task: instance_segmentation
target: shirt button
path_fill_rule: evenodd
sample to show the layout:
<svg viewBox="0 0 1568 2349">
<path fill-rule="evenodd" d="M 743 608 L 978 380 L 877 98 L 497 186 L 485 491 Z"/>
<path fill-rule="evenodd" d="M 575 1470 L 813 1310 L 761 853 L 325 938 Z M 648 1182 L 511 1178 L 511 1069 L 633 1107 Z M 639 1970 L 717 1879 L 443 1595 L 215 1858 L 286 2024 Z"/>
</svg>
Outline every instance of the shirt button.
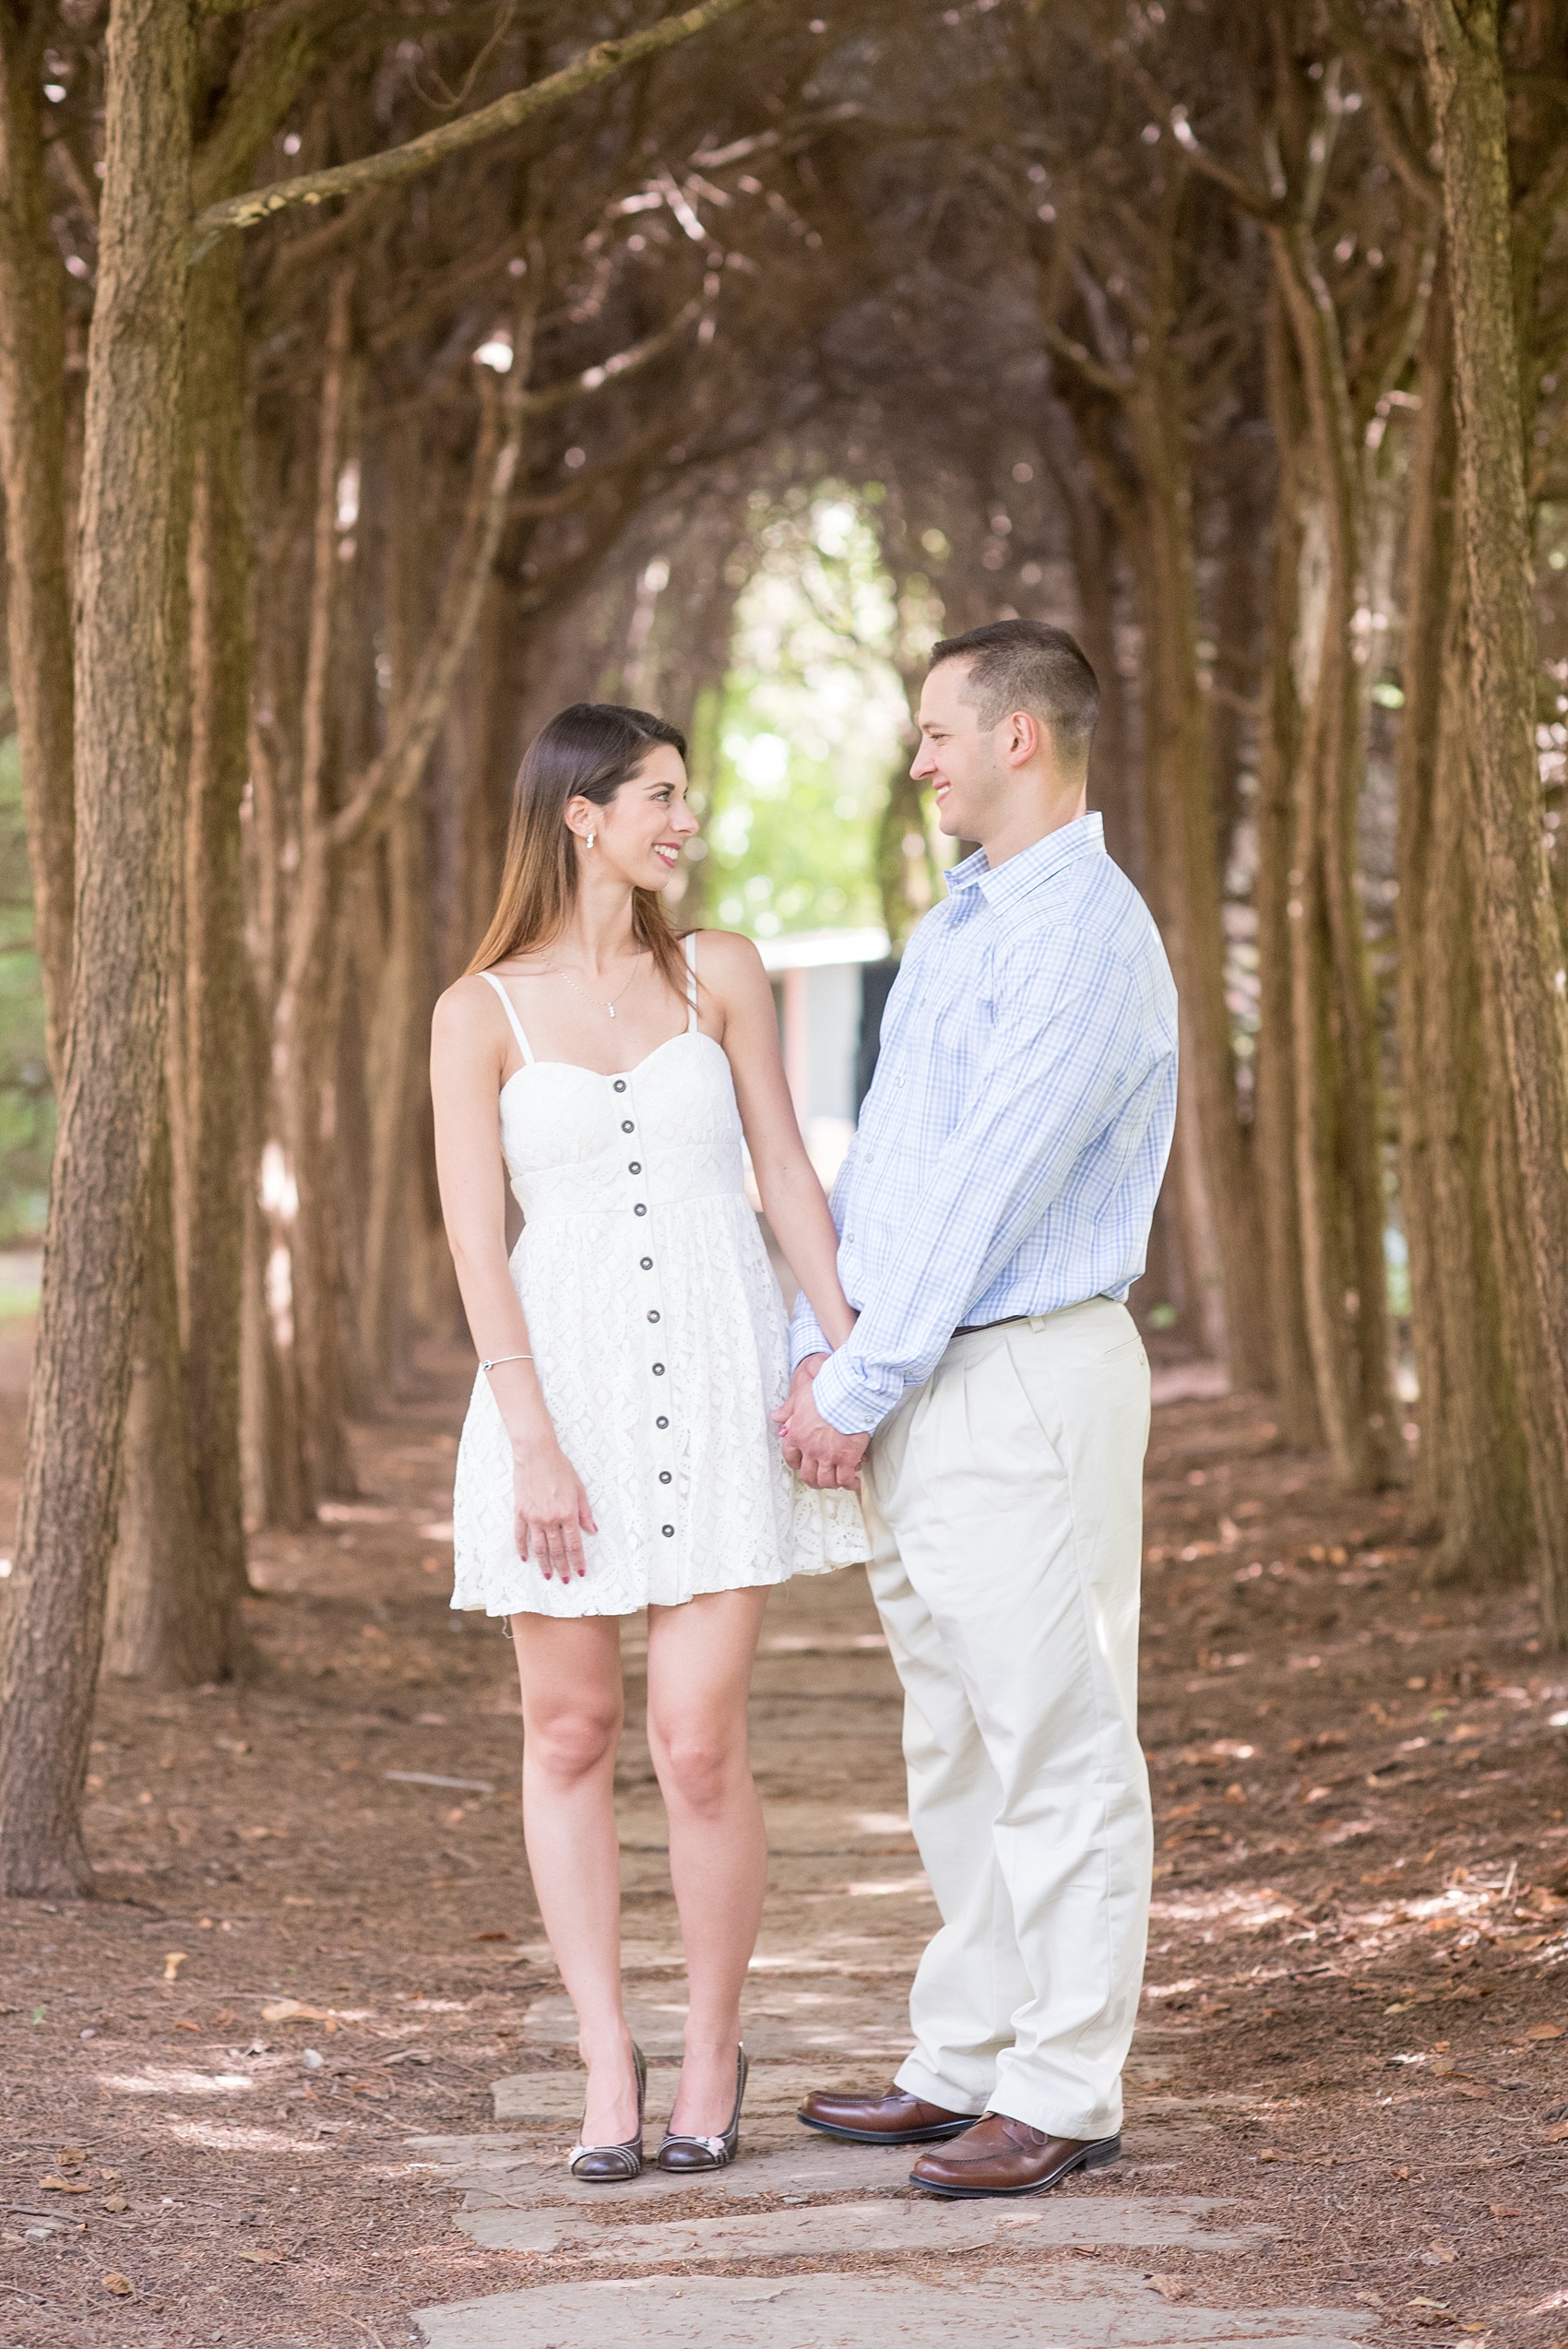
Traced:
<svg viewBox="0 0 1568 2349">
<path fill-rule="evenodd" d="M 653 1261 L 651 1257 L 646 1256 L 640 1260 L 640 1268 L 647 1270 L 652 1268 Z"/>
<path fill-rule="evenodd" d="M 669 1485 L 672 1480 L 672 1473 L 667 1470 L 659 1473 L 659 1480 L 662 1484 Z"/>
<path fill-rule="evenodd" d="M 649 1310 L 647 1317 L 650 1323 L 656 1323 L 660 1320 L 660 1315 L 658 1310 Z"/>
<path fill-rule="evenodd" d="M 664 1536 L 669 1537 L 672 1536 L 675 1529 L 672 1525 L 668 1524 L 663 1526 L 661 1530 Z"/>
<path fill-rule="evenodd" d="M 640 1162 L 629 1162 L 628 1171 L 635 1175 L 639 1174 L 642 1169 Z"/>
<path fill-rule="evenodd" d="M 668 1429 L 670 1423 L 667 1417 L 659 1416 L 656 1420 L 656 1426 L 662 1430 Z"/>
<path fill-rule="evenodd" d="M 623 1132 L 629 1133 L 635 1131 L 634 1121 L 627 1120 L 623 1121 L 622 1128 Z"/>
<path fill-rule="evenodd" d="M 613 1089 L 618 1093 L 624 1093 L 626 1089 L 625 1080 L 618 1078 L 613 1082 Z"/>
<path fill-rule="evenodd" d="M 634 1209 L 635 1216 L 642 1216 L 647 1213 L 646 1204 L 639 1202 L 635 1204 Z"/>
<path fill-rule="evenodd" d="M 660 1375 L 664 1374 L 665 1366 L 660 1362 L 655 1362 L 652 1366 L 653 1375 Z"/>
</svg>

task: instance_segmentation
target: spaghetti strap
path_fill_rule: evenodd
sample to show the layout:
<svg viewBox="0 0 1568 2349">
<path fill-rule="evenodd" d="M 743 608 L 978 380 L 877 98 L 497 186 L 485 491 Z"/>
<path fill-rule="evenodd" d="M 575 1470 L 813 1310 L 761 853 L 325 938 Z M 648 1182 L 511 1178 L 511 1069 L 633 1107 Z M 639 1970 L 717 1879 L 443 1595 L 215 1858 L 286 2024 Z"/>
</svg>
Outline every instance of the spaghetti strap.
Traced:
<svg viewBox="0 0 1568 2349">
<path fill-rule="evenodd" d="M 502 982 L 490 970 L 481 974 L 493 989 L 501 1002 L 510 1026 L 523 1057 L 525 1065 L 533 1065 L 535 1057 L 511 1001 Z"/>
<path fill-rule="evenodd" d="M 696 931 L 688 932 L 683 943 L 688 973 L 687 989 L 688 1014 L 687 1033 L 695 1033 L 697 1027 L 697 988 L 695 966 Z"/>
</svg>

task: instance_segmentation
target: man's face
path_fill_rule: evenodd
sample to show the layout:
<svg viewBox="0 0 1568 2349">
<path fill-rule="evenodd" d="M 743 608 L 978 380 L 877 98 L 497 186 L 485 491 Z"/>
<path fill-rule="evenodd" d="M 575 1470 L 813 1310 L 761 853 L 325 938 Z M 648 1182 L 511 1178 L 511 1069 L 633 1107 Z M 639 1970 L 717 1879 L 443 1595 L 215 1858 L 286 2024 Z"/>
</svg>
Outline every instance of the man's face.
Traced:
<svg viewBox="0 0 1568 2349">
<path fill-rule="evenodd" d="M 970 662 L 957 658 L 943 661 L 925 680 L 920 709 L 921 745 L 910 770 L 913 778 L 930 784 L 937 802 L 939 828 L 948 836 L 979 840 L 987 837 L 1004 806 L 1010 770 L 1001 748 L 1010 722 L 982 732 L 978 726 L 976 704 L 963 697 L 970 669 Z"/>
</svg>

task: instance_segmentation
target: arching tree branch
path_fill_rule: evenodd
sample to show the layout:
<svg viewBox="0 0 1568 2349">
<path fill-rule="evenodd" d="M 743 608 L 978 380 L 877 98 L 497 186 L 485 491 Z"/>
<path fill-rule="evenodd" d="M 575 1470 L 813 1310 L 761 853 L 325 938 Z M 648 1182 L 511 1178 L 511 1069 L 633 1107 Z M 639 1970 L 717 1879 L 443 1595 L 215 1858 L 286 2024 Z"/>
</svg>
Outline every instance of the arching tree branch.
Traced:
<svg viewBox="0 0 1568 2349">
<path fill-rule="evenodd" d="M 323 172 L 301 174 L 208 207 L 195 219 L 192 259 L 197 258 L 226 232 L 254 226 L 295 205 L 316 205 L 372 187 L 385 187 L 422 174 L 452 155 L 522 124 L 624 70 L 686 41 L 751 0 L 699 0 L 697 4 L 621 40 L 599 42 L 562 69 L 474 113 L 386 150 Z"/>
</svg>

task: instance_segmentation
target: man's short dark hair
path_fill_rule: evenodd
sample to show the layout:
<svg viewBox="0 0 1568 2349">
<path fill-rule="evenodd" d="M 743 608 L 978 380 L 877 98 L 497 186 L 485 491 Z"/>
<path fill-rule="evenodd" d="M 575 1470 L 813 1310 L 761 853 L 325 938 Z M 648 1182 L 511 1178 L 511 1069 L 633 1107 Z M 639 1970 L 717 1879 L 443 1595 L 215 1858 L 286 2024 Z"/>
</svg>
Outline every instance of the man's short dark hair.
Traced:
<svg viewBox="0 0 1568 2349">
<path fill-rule="evenodd" d="M 998 622 L 936 643 L 931 658 L 931 669 L 958 658 L 971 664 L 962 697 L 976 705 L 980 729 L 990 731 L 1013 710 L 1025 710 L 1047 726 L 1058 753 L 1067 761 L 1086 760 L 1101 706 L 1096 672 L 1070 633 L 1053 624 L 1019 618 Z"/>
</svg>

